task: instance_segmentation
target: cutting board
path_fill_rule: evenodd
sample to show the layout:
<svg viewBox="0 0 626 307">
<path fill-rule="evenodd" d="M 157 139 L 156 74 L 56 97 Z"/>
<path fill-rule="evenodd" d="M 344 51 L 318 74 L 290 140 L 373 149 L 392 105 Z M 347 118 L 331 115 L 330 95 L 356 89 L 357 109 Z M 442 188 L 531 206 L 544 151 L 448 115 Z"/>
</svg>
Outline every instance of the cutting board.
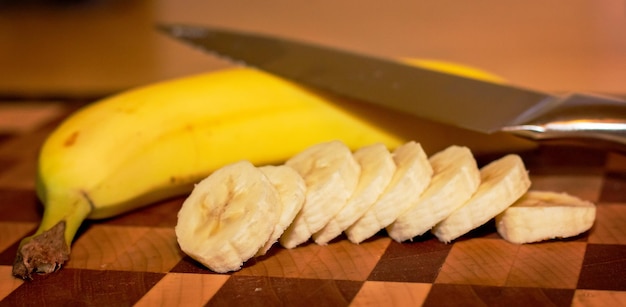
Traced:
<svg viewBox="0 0 626 307">
<path fill-rule="evenodd" d="M 112 219 L 88 222 L 83 225 L 73 246 L 70 261 L 58 272 L 26 282 L 11 276 L 11 268 L 19 240 L 34 231 L 41 217 L 42 210 L 34 192 L 34 177 L 37 151 L 48 133 L 65 117 L 82 103 L 43 103 L 23 101 L 19 103 L 0 103 L 0 306 L 155 306 L 236 305 L 255 306 L 352 306 L 370 305 L 393 306 L 568 306 L 572 305 L 613 306 L 626 305 L 626 155 L 602 150 L 559 146 L 543 147 L 520 153 L 529 171 L 534 189 L 544 189 L 569 193 L 597 204 L 597 218 L 592 230 L 573 238 L 523 245 L 510 244 L 498 235 L 492 221 L 449 244 L 441 243 L 431 235 L 415 238 L 412 242 L 396 243 L 383 232 L 357 246 L 341 236 L 325 247 L 310 243 L 290 250 L 275 245 L 266 256 L 250 260 L 240 271 L 228 274 L 213 273 L 188 257 L 179 249 L 174 232 L 176 216 L 184 198 L 169 199 Z M 476 158 L 482 165 L 499 157 L 484 155 Z"/>
</svg>

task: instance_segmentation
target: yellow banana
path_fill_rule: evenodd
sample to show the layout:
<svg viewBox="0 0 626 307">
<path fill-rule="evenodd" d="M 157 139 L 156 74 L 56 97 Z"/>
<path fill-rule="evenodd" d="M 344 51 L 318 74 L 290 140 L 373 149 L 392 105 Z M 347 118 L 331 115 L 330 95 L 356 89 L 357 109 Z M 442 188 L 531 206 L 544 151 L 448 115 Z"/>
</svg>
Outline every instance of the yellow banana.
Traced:
<svg viewBox="0 0 626 307">
<path fill-rule="evenodd" d="M 66 119 L 48 138 L 41 149 L 37 178 L 37 192 L 44 205 L 44 214 L 37 232 L 20 243 L 13 270 L 14 275 L 27 279 L 34 273 L 49 273 L 55 271 L 68 259 L 71 243 L 81 223 L 87 218 L 94 219 L 111 217 L 168 197 L 190 192 L 194 184 L 222 166 L 240 160 L 247 160 L 257 165 L 282 162 L 311 145 L 332 140 L 342 140 L 351 150 L 374 143 L 381 143 L 392 149 L 410 140 L 420 140 L 426 151 L 436 151 L 453 143 L 465 145 L 478 152 L 529 148 L 531 143 L 504 134 L 485 137 L 479 134 L 424 121 L 399 113 L 319 94 L 292 83 L 255 70 L 239 68 L 182 78 L 131 90 L 89 105 Z"/>
<path fill-rule="evenodd" d="M 235 69 L 176 80 L 130 91 L 93 104 L 72 115 L 49 136 L 42 148 L 39 161 L 37 192 L 45 207 L 43 219 L 35 237 L 57 225 L 66 245 L 60 244 L 55 260 L 36 251 L 47 248 L 43 242 L 26 238 L 19 249 L 14 269 L 15 275 L 28 277 L 32 271 L 45 273 L 56 270 L 68 256 L 70 243 L 84 218 L 107 218 L 158 200 L 190 191 L 193 184 L 224 164 L 245 159 L 260 165 L 283 161 L 312 144 L 339 138 L 353 147 L 379 141 L 393 148 L 403 139 L 372 124 L 332 104 L 325 98 L 280 79 L 253 70 Z"/>
</svg>

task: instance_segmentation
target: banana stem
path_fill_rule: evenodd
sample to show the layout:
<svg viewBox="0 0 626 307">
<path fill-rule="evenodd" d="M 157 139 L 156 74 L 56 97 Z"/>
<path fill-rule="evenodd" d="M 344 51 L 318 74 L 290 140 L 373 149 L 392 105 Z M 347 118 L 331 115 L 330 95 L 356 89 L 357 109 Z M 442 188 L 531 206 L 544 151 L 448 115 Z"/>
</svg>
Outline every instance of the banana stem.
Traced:
<svg viewBox="0 0 626 307">
<path fill-rule="evenodd" d="M 51 273 L 57 271 L 69 259 L 70 251 L 70 246 L 80 226 L 92 210 L 92 205 L 87 195 L 79 194 L 78 197 L 70 197 L 70 199 L 60 198 L 52 199 L 46 204 L 43 217 L 38 229 L 34 235 L 25 238 L 21 241 L 13 266 L 13 275 L 26 280 L 32 279 L 32 273 L 43 274 Z M 52 204 L 52 202 L 65 202 L 63 207 L 60 203 Z M 60 212 L 59 208 L 66 208 Z"/>
</svg>

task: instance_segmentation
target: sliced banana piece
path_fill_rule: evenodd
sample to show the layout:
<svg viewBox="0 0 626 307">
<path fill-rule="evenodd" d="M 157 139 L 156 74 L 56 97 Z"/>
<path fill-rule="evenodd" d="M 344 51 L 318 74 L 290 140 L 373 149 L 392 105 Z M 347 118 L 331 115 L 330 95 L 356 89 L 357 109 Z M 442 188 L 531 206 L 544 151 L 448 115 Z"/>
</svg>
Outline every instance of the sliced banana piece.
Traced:
<svg viewBox="0 0 626 307">
<path fill-rule="evenodd" d="M 418 201 L 386 228 L 390 237 L 399 242 L 407 240 L 425 233 L 470 199 L 477 189 L 480 183 L 480 172 L 473 155 L 467 147 L 451 146 L 429 157 L 429 161 L 434 172 L 431 182 Z"/>
<path fill-rule="evenodd" d="M 266 165 L 259 168 L 268 178 L 272 184 L 276 187 L 281 201 L 281 212 L 277 223 L 270 237 L 264 246 L 257 252 L 257 256 L 265 255 L 272 245 L 277 242 L 280 237 L 292 222 L 297 214 L 301 209 L 304 203 L 306 187 L 304 180 L 294 169 L 285 165 Z"/>
<path fill-rule="evenodd" d="M 279 218 L 280 210 L 280 199 L 276 189 L 265 175 L 257 168 L 249 162 L 241 161 L 220 168 L 197 184 L 182 206 L 178 214 L 178 220 L 175 230 L 178 242 L 183 252 L 213 271 L 220 273 L 239 270 L 245 261 L 253 257 L 261 247 L 265 244 L 272 233 Z"/>
<path fill-rule="evenodd" d="M 345 206 L 319 231 L 313 234 L 313 238 L 316 243 L 321 245 L 325 245 L 330 241 L 338 236 L 364 214 L 367 209 L 372 206 L 379 197 L 390 182 L 396 169 L 396 166 L 391 154 L 385 145 L 379 143 L 363 147 L 355 151 L 353 155 L 355 159 L 361 167 L 361 175 L 356 190 Z"/>
<path fill-rule="evenodd" d="M 464 204 L 432 229 L 432 233 L 442 242 L 449 242 L 484 224 L 510 206 L 526 192 L 530 186 L 530 180 L 527 171 L 521 158 L 517 155 L 513 154 L 509 154 L 484 166 L 480 171 L 481 177 L 481 182 L 475 194 Z"/>
<path fill-rule="evenodd" d="M 564 193 L 540 191 L 529 191 L 510 207 L 496 217 L 497 232 L 507 241 L 519 244 L 537 242 L 557 238 L 565 238 L 575 236 L 589 230 L 593 225 L 596 214 L 596 206 L 592 203 Z"/>
<path fill-rule="evenodd" d="M 354 243 L 359 243 L 369 238 L 390 224 L 407 209 L 416 203 L 424 190 L 430 183 L 433 171 L 427 157 L 420 144 L 412 141 L 400 146 L 394 150 L 392 156 L 396 165 L 396 170 L 390 183 L 377 201 L 352 225 L 345 230 L 349 240 Z"/>
<path fill-rule="evenodd" d="M 354 158 L 350 149 L 343 143 L 339 141 L 331 141 L 312 146 L 288 160 L 285 165 L 293 168 L 304 178 L 306 185 L 306 192 L 304 205 L 291 224 L 279 239 L 280 244 L 286 248 L 293 248 L 309 240 L 312 234 L 322 229 L 335 214 L 345 205 L 356 189 L 360 175 L 360 166 Z"/>
</svg>

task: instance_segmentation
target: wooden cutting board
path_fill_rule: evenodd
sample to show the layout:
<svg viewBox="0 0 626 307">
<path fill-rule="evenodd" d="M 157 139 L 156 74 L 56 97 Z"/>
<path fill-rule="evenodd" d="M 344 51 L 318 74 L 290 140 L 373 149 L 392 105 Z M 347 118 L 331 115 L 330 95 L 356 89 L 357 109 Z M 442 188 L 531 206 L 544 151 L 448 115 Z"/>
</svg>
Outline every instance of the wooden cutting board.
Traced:
<svg viewBox="0 0 626 307">
<path fill-rule="evenodd" d="M 219 305 L 276 306 L 280 305 L 333 306 L 362 305 L 405 306 L 486 306 L 560 306 L 581 305 L 614 306 L 626 304 L 626 156 L 600 150 L 566 147 L 542 147 L 522 154 L 535 188 L 566 192 L 597 203 L 597 220 L 592 230 L 574 238 L 527 245 L 515 245 L 502 240 L 495 231 L 493 221 L 450 244 L 445 244 L 428 235 L 403 244 L 390 240 L 383 231 L 361 245 L 354 245 L 342 236 L 323 248 L 312 243 L 290 250 L 274 246 L 266 256 L 249 261 L 242 270 L 231 274 L 214 274 L 181 253 L 173 229 L 182 198 L 165 201 L 113 219 L 85 223 L 74 243 L 70 262 L 59 272 L 24 282 L 11 276 L 11 267 L 20 239 L 34 230 L 41 217 L 41 207 L 33 191 L 36 151 L 52 128 L 79 105 L 74 104 L 28 103 L 0 103 L 0 306 L 55 306 L 59 305 L 96 306 L 172 306 Z M 498 157 L 482 156 L 478 159 L 481 165 Z"/>
</svg>

